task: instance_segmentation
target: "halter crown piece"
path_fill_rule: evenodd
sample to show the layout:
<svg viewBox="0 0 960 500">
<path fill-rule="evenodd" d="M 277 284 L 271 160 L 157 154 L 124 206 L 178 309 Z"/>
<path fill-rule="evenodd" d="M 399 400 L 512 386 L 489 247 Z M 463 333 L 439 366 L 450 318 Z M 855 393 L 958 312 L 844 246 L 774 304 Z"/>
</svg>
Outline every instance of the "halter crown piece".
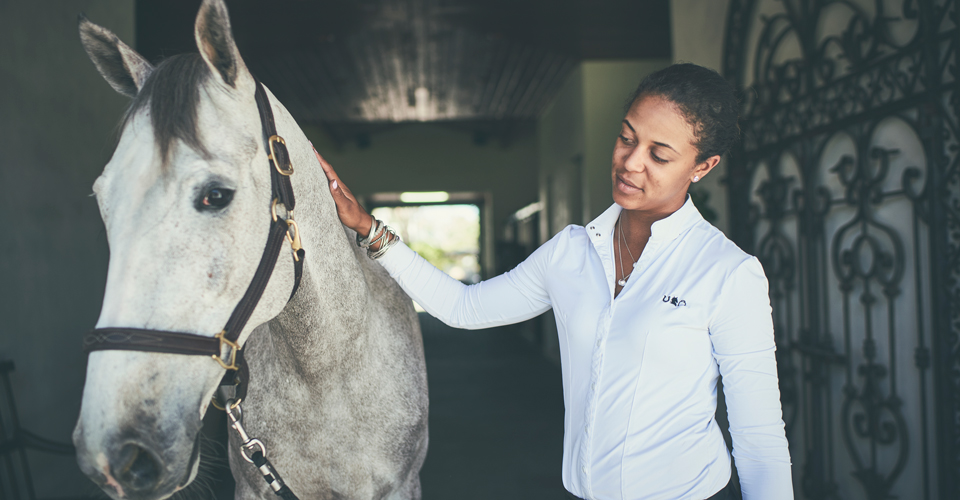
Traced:
<svg viewBox="0 0 960 500">
<path fill-rule="evenodd" d="M 262 442 L 247 437 L 240 423 L 240 401 L 244 398 L 249 375 L 237 340 L 263 294 L 286 239 L 292 249 L 295 271 L 295 281 L 290 299 L 295 295 L 301 281 L 305 252 L 301 245 L 299 229 L 294 219 L 295 198 L 290 180 L 293 170 L 284 139 L 278 135 L 269 99 L 261 83 L 255 79 L 256 87 L 255 99 L 257 104 L 270 167 L 272 190 L 272 198 L 270 206 L 272 221 L 267 242 L 253 279 L 222 330 L 212 337 L 190 333 L 122 327 L 99 328 L 90 331 L 83 338 L 84 353 L 100 350 L 125 350 L 209 356 L 227 370 L 218 392 L 222 394 L 227 386 L 233 390 L 230 400 L 219 406 L 214 399 L 214 405 L 226 410 L 232 426 L 240 435 L 242 441 L 241 452 L 244 458 L 258 468 L 277 496 L 285 500 L 298 499 L 284 483 L 267 459 Z M 279 217 L 276 209 L 278 204 L 285 205 L 287 218 Z"/>
</svg>

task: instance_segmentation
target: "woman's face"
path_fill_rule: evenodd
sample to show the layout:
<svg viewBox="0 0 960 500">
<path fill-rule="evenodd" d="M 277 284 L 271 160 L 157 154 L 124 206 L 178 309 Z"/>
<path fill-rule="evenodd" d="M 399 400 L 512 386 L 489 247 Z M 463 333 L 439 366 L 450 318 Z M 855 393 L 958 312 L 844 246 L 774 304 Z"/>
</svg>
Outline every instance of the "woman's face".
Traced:
<svg viewBox="0 0 960 500">
<path fill-rule="evenodd" d="M 685 202 L 687 189 L 695 176 L 702 178 L 719 162 L 720 156 L 714 156 L 699 164 L 696 163 L 697 152 L 693 126 L 687 122 L 677 106 L 670 101 L 658 96 L 646 96 L 634 103 L 623 120 L 613 153 L 612 167 L 613 197 L 617 204 L 628 210 L 637 210 L 664 217 L 678 210 Z"/>
</svg>

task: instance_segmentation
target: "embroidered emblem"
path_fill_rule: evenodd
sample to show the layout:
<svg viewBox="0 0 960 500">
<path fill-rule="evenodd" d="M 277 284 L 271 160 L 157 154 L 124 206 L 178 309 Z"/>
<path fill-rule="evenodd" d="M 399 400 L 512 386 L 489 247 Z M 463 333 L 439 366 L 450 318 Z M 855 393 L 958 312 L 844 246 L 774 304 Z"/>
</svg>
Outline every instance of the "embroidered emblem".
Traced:
<svg viewBox="0 0 960 500">
<path fill-rule="evenodd" d="M 686 306 L 687 305 L 686 301 L 674 296 L 664 295 L 662 299 L 662 302 L 670 304 L 676 307 Z"/>
</svg>

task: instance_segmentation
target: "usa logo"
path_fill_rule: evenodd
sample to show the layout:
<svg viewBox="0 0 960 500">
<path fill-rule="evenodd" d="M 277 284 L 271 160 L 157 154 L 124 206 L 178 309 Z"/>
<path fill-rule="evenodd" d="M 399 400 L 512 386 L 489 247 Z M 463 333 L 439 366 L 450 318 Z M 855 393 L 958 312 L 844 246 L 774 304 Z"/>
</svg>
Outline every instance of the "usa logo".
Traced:
<svg viewBox="0 0 960 500">
<path fill-rule="evenodd" d="M 663 295 L 662 302 L 670 304 L 676 307 L 686 306 L 687 305 L 686 301 L 675 296 Z"/>
</svg>

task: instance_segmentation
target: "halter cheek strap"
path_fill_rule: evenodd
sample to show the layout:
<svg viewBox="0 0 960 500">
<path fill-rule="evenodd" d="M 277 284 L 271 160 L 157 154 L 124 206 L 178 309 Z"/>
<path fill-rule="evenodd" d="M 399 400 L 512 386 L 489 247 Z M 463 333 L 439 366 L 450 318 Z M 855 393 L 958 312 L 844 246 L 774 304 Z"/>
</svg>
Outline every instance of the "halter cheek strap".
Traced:
<svg viewBox="0 0 960 500">
<path fill-rule="evenodd" d="M 290 299 L 294 296 L 301 282 L 303 263 L 305 252 L 300 243 L 299 229 L 294 218 L 295 198 L 290 180 L 293 170 L 284 139 L 277 134 L 274 118 L 268 97 L 260 82 L 256 80 L 256 99 L 270 166 L 272 190 L 271 213 L 272 221 L 266 245 L 255 274 L 245 293 L 233 311 L 222 331 L 213 337 L 189 333 L 133 328 L 115 327 L 94 329 L 84 336 L 83 347 L 85 353 L 100 350 L 128 350 L 190 355 L 210 355 L 227 370 L 239 370 L 239 351 L 238 338 L 260 300 L 272 274 L 285 241 L 289 243 L 293 253 L 295 280 Z M 287 218 L 278 217 L 276 209 L 278 204 L 285 205 Z"/>
</svg>

